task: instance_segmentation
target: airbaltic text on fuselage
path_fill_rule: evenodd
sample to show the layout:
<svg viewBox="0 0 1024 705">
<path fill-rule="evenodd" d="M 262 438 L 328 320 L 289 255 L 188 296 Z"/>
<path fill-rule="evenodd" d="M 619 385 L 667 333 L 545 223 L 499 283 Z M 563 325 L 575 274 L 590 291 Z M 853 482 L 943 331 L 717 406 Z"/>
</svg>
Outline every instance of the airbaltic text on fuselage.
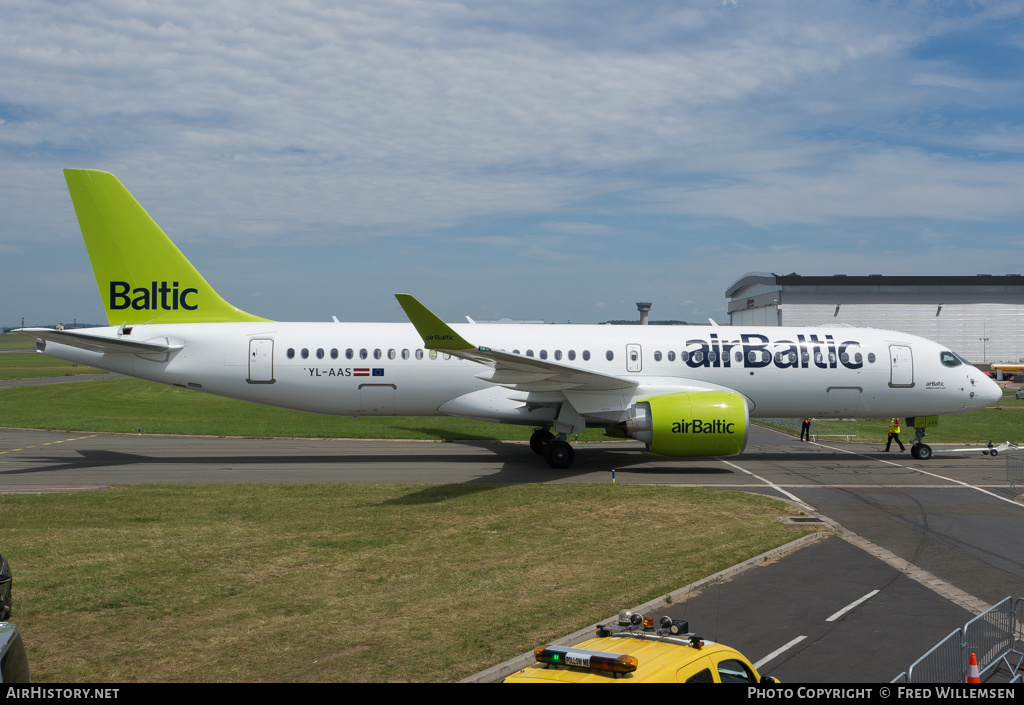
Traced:
<svg viewBox="0 0 1024 705">
<path fill-rule="evenodd" d="M 673 423 L 671 433 L 694 434 L 719 434 L 726 433 L 730 434 L 734 433 L 735 423 L 718 419 L 711 421 L 704 421 L 700 419 L 695 419 L 689 422 L 682 418 L 679 422 Z"/>
<path fill-rule="evenodd" d="M 190 295 L 198 296 L 198 290 L 193 288 L 178 289 L 179 283 L 174 282 L 169 286 L 167 281 L 158 282 L 153 281 L 149 288 L 139 287 L 132 290 L 128 282 L 118 281 L 111 281 L 109 292 L 109 310 L 121 310 L 131 308 L 137 310 L 177 310 L 181 308 L 187 310 L 197 310 L 198 304 L 195 299 L 189 300 Z"/>
<path fill-rule="evenodd" d="M 722 340 L 713 332 L 708 340 L 697 339 L 687 340 L 685 362 L 690 368 L 741 366 L 747 368 L 763 368 L 773 365 L 779 368 L 805 368 L 836 369 L 840 365 L 849 369 L 859 369 L 863 367 L 863 357 L 858 351 L 861 342 L 850 340 L 837 343 L 831 334 L 825 334 L 822 339 L 816 334 L 798 334 L 795 340 L 770 340 L 767 336 L 751 333 L 741 333 L 738 340 Z"/>
</svg>

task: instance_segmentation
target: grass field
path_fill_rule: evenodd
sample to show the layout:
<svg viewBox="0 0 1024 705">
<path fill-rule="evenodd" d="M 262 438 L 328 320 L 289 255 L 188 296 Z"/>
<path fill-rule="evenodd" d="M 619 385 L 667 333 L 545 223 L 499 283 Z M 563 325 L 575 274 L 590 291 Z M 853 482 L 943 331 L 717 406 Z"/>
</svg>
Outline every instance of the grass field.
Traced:
<svg viewBox="0 0 1024 705">
<path fill-rule="evenodd" d="M 17 334 L 0 334 L 0 350 L 13 349 L 35 349 L 35 343 L 33 339 L 29 337 Z"/>
<path fill-rule="evenodd" d="M 454 681 L 613 614 L 666 593 L 805 534 L 808 529 L 784 525 L 772 517 L 789 512 L 781 502 L 756 495 L 691 488 L 565 485 L 465 485 L 421 486 L 117 486 L 106 492 L 1 497 L 0 543 L 14 573 L 14 620 L 23 630 L 35 682 Z M 693 625 L 712 632 L 714 625 Z"/>
<path fill-rule="evenodd" d="M 11 352 L 0 355 L 0 380 L 63 376 L 105 373 L 105 371 L 30 352 Z"/>
<path fill-rule="evenodd" d="M 1016 400 L 1012 396 L 996 406 L 957 416 L 940 417 L 938 426 L 927 430 L 926 442 L 930 444 L 983 444 L 991 441 L 997 444 L 1008 441 L 1024 444 L 1024 400 Z M 853 442 L 885 444 L 888 433 L 888 420 L 871 419 L 858 421 L 859 436 Z M 904 424 L 901 428 L 900 438 L 905 445 L 913 441 L 916 432 Z"/>
<path fill-rule="evenodd" d="M 0 427 L 13 427 L 92 431 L 160 433 L 222 436 L 415 439 L 430 440 L 529 440 L 530 427 L 504 425 L 447 417 L 394 417 L 360 418 L 329 416 L 262 406 L 134 379 L 114 379 L 70 385 L 51 385 L 0 390 Z M 598 429 L 579 434 L 579 440 L 596 440 L 604 437 Z"/>
<path fill-rule="evenodd" d="M 35 353 L 35 342 L 32 338 L 15 334 L 0 334 L 0 350 L 25 350 L 25 352 L 6 352 L 0 355 L 0 380 L 4 380 L 104 373 L 105 371 L 72 363 Z"/>
<path fill-rule="evenodd" d="M 939 426 L 927 429 L 925 442 L 929 444 L 986 444 L 990 441 L 999 444 L 1007 440 L 1017 443 L 1024 443 L 1024 400 L 1017 400 L 1010 391 L 996 405 L 980 410 L 963 414 L 939 417 Z M 888 419 L 855 419 L 857 434 L 849 442 L 885 445 L 888 433 Z M 800 419 L 788 419 L 784 425 L 773 423 L 767 424 L 798 436 Z M 915 430 L 903 423 L 900 436 L 905 446 L 912 443 L 915 437 Z M 847 440 L 828 437 L 821 439 L 829 443 L 841 443 Z"/>
</svg>

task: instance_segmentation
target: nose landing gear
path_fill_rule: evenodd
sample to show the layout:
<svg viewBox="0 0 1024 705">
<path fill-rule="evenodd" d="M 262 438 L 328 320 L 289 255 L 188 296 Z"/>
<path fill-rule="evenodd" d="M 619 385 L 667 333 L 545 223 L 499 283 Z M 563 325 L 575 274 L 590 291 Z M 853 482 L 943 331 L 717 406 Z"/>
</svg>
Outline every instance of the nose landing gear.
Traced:
<svg viewBox="0 0 1024 705">
<path fill-rule="evenodd" d="M 929 460 L 932 456 L 932 449 L 926 444 L 920 443 L 912 446 L 910 452 L 913 458 L 921 460 Z"/>
<path fill-rule="evenodd" d="M 924 427 L 915 427 L 915 431 L 916 437 L 910 451 L 912 458 L 920 460 L 927 460 L 931 458 L 933 453 L 931 447 L 921 441 L 926 434 Z"/>
</svg>

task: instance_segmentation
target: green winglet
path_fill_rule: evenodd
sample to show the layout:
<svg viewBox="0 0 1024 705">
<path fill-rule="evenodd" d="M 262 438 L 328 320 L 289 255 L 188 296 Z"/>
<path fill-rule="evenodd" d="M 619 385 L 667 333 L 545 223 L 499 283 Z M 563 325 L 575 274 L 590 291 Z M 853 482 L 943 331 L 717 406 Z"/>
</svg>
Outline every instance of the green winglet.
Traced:
<svg viewBox="0 0 1024 705">
<path fill-rule="evenodd" d="M 414 297 L 408 294 L 395 294 L 396 298 L 412 324 L 423 339 L 425 345 L 429 348 L 453 350 L 463 350 L 475 348 Z"/>
</svg>

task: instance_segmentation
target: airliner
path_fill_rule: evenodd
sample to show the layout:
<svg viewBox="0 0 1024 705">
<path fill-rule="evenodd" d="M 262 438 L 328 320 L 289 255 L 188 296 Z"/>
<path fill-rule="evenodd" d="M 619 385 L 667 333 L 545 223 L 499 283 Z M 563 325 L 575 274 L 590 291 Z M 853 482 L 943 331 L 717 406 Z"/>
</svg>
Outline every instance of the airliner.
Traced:
<svg viewBox="0 0 1024 705">
<path fill-rule="evenodd" d="M 603 428 L 609 436 L 640 440 L 649 454 L 668 457 L 731 456 L 745 450 L 751 417 L 900 417 L 917 430 L 912 456 L 926 460 L 933 453 L 922 437 L 938 416 L 984 408 L 1000 398 L 1000 388 L 957 353 L 929 340 L 895 331 L 844 327 L 629 326 L 445 323 L 411 294 L 395 294 L 408 323 L 276 322 L 242 311 L 220 297 L 114 175 L 102 171 L 69 169 L 64 173 L 110 326 L 83 330 L 21 329 L 16 332 L 35 337 L 38 351 L 58 358 L 174 386 L 278 407 L 345 416 L 453 416 L 534 426 L 529 447 L 556 470 L 571 467 L 576 453 L 568 437 L 588 427 Z"/>
</svg>

